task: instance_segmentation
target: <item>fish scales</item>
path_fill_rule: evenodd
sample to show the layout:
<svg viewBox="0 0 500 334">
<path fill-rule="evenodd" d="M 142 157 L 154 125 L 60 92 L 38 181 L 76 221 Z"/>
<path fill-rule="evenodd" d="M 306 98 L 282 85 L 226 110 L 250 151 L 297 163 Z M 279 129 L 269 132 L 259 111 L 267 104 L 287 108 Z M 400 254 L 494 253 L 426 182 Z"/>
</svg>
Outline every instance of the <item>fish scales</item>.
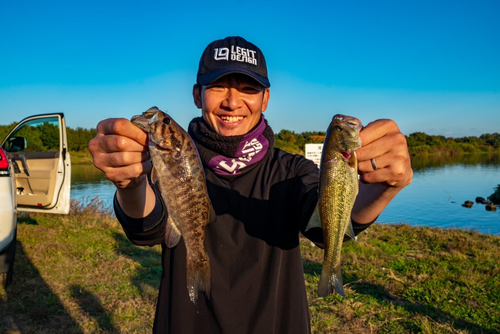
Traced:
<svg viewBox="0 0 500 334">
<path fill-rule="evenodd" d="M 335 291 L 344 296 L 340 261 L 342 244 L 346 233 L 354 239 L 351 222 L 351 213 L 358 191 L 357 159 L 354 151 L 362 145 L 359 136 L 359 132 L 362 126 L 360 121 L 356 118 L 342 115 L 335 115 L 327 131 L 320 166 L 320 181 L 317 207 L 308 225 L 308 229 L 312 227 L 322 227 L 325 247 L 323 264 L 318 289 L 318 296 L 326 297 Z"/>
<path fill-rule="evenodd" d="M 335 279 L 332 275 L 332 268 L 335 272 L 335 267 L 340 267 L 341 248 L 347 228 L 350 222 L 350 215 L 357 191 L 357 175 L 351 172 L 350 167 L 341 161 L 342 157 L 335 157 L 328 163 L 322 164 L 322 171 L 320 175 L 325 184 L 320 190 L 320 194 L 319 213 L 321 221 L 328 222 L 323 225 L 325 250 L 321 282 L 319 292 L 323 296 L 328 295 L 332 292 L 330 286 L 335 285 Z M 338 274 L 335 276 L 340 282 L 342 277 Z M 337 288 L 339 294 L 343 294 L 343 289 Z M 327 283 L 328 287 L 324 287 Z"/>
<path fill-rule="evenodd" d="M 208 298 L 210 297 L 211 282 L 210 265 L 205 243 L 205 226 L 215 219 L 215 214 L 208 196 L 203 167 L 194 143 L 186 131 L 175 122 L 172 118 L 155 107 L 131 119 L 134 124 L 148 133 L 150 154 L 153 165 L 151 178 L 159 190 L 167 208 L 166 243 L 168 247 L 175 247 L 182 236 L 186 247 L 186 270 L 188 294 L 191 301 L 196 302 L 198 295 L 198 291 L 204 291 Z"/>
</svg>

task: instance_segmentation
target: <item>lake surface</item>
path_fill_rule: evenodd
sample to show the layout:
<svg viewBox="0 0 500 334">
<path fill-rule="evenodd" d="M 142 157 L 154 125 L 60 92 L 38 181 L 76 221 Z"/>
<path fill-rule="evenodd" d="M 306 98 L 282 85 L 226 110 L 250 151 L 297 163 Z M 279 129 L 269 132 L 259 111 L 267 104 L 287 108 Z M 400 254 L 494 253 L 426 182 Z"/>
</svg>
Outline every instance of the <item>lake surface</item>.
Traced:
<svg viewBox="0 0 500 334">
<path fill-rule="evenodd" d="M 412 184 L 402 190 L 379 217 L 378 222 L 391 224 L 403 222 L 413 226 L 423 226 L 474 230 L 486 234 L 500 235 L 500 210 L 493 212 L 487 211 L 484 205 L 475 203 L 475 197 L 482 197 L 486 198 L 494 192 L 494 188 L 500 183 L 500 155 L 477 154 L 473 155 L 418 157 L 412 157 L 412 164 L 414 171 L 414 176 Z M 107 205 L 111 205 L 115 190 L 113 184 L 106 179 L 103 174 L 92 165 L 72 165 L 72 176 L 71 197 L 84 202 L 98 196 Z M 465 208 L 461 205 L 468 200 L 474 201 L 472 208 Z"/>
<path fill-rule="evenodd" d="M 93 198 L 97 197 L 104 202 L 106 206 L 111 206 L 116 187 L 111 182 L 107 180 L 102 172 L 90 164 L 72 164 L 71 191 L 71 198 L 73 198 L 87 203 Z"/>
</svg>

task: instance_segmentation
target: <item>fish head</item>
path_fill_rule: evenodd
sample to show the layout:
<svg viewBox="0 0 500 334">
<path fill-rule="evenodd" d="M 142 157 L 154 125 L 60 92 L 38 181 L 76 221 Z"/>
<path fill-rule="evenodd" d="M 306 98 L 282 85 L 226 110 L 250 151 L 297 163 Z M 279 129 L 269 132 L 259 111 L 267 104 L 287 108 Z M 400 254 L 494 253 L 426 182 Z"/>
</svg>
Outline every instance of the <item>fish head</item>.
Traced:
<svg viewBox="0 0 500 334">
<path fill-rule="evenodd" d="M 169 115 L 163 112 L 156 107 L 152 107 L 140 115 L 133 116 L 131 120 L 132 123 L 143 130 L 148 133 L 150 144 L 161 150 L 175 152 L 180 152 L 185 140 L 184 131 Z"/>
<path fill-rule="evenodd" d="M 361 147 L 361 140 L 359 136 L 359 133 L 362 128 L 362 123 L 358 118 L 337 114 L 333 118 L 327 131 L 327 136 L 325 141 L 328 145 L 332 145 L 332 149 L 333 149 L 341 153 L 346 160 L 350 159 L 353 152 Z"/>
</svg>

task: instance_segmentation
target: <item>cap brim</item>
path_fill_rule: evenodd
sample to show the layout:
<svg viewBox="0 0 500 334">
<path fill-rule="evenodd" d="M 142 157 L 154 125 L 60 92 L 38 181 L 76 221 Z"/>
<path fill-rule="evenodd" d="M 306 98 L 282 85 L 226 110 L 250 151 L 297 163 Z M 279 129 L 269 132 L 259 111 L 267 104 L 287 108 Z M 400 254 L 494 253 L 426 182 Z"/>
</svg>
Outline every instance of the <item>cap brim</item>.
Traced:
<svg viewBox="0 0 500 334">
<path fill-rule="evenodd" d="M 224 76 L 229 74 L 236 73 L 244 74 L 252 78 L 258 82 L 265 87 L 268 88 L 270 87 L 270 83 L 268 79 L 256 73 L 245 68 L 234 66 L 225 66 L 204 74 L 197 78 L 197 83 L 203 85 L 207 85 Z"/>
</svg>

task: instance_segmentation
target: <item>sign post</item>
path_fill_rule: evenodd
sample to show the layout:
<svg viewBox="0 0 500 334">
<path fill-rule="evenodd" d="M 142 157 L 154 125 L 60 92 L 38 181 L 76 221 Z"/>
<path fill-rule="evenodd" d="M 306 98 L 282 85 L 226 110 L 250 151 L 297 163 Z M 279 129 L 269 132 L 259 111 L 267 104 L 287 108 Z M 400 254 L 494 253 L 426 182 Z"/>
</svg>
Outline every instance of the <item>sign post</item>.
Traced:
<svg viewBox="0 0 500 334">
<path fill-rule="evenodd" d="M 319 168 L 321 160 L 321 158 L 323 147 L 324 144 L 320 143 L 315 143 L 311 144 L 305 144 L 305 157 L 308 159 L 313 161 L 318 167 Z"/>
</svg>

